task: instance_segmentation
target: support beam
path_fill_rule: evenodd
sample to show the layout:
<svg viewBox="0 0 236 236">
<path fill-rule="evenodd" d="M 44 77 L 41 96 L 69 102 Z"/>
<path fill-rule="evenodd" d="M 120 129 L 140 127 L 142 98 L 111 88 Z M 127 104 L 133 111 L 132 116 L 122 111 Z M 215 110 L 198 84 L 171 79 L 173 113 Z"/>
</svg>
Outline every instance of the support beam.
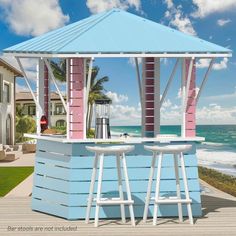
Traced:
<svg viewBox="0 0 236 236">
<path fill-rule="evenodd" d="M 140 100 L 141 108 L 143 107 L 142 102 L 143 104 L 142 88 L 141 81 L 140 71 L 139 69 L 138 58 L 135 58 L 136 71 L 137 77 L 136 75 L 139 89 Z"/>
<path fill-rule="evenodd" d="M 91 83 L 92 71 L 93 66 L 93 62 L 94 58 L 90 58 L 89 66 L 88 77 L 84 79 L 88 80 L 87 81 L 87 88 L 85 88 L 85 94 L 86 92 L 85 99 L 85 108 L 84 106 L 85 111 L 86 121 L 86 125 L 85 129 L 87 130 L 88 125 L 87 121 L 88 123 L 88 105 L 89 95 Z M 85 68 L 86 70 L 86 59 L 85 61 Z M 85 70 L 85 75 L 86 75 L 86 71 Z M 86 86 L 86 82 L 85 80 L 85 84 Z"/>
<path fill-rule="evenodd" d="M 81 78 L 80 78 L 83 84 L 83 90 L 82 94 L 83 104 L 81 112 L 83 116 L 82 115 L 83 125 L 83 134 L 82 134 L 84 139 L 88 138 L 87 137 L 87 114 L 88 106 L 86 98 L 87 94 L 89 98 L 89 93 L 87 93 L 87 80 L 86 76 L 87 72 L 86 64 L 87 60 L 86 58 L 78 58 L 77 60 L 81 61 L 82 65 L 83 65 L 80 69 L 82 74 Z M 92 63 L 91 65 L 91 70 L 92 68 Z M 92 74 L 92 69 L 91 72 Z M 90 88 L 89 89 L 90 91 Z"/>
<path fill-rule="evenodd" d="M 50 93 L 51 95 L 50 90 L 50 83 L 48 71 L 47 67 L 43 62 L 43 73 L 44 89 L 44 95 L 43 93 L 44 99 L 44 114 L 47 118 L 49 127 L 51 125 L 50 112 Z"/>
<path fill-rule="evenodd" d="M 191 77 L 192 77 L 192 73 L 194 58 L 191 58 L 189 68 L 188 66 L 188 71 L 186 83 L 187 83 L 186 86 L 185 100 L 184 105 L 184 111 L 186 112 L 188 97 L 188 93 L 190 85 Z"/>
<path fill-rule="evenodd" d="M 89 67 L 88 75 L 87 80 L 87 84 L 86 95 L 86 99 L 85 101 L 87 105 L 88 102 L 90 89 L 91 81 L 92 74 L 93 62 L 94 58 L 90 58 Z"/>
<path fill-rule="evenodd" d="M 144 59 L 143 60 L 143 69 L 142 80 L 143 84 L 142 88 L 143 94 L 143 98 L 142 119 L 142 136 L 145 137 L 153 137 L 160 133 L 160 59 L 158 58 L 146 58 Z"/>
<path fill-rule="evenodd" d="M 41 109 L 39 105 L 36 97 L 30 85 L 30 83 L 27 75 L 26 74 L 22 64 L 19 57 L 15 57 L 22 73 L 23 75 L 27 86 L 30 91 L 30 92 L 35 103 L 37 108 L 40 109 Z"/>
<path fill-rule="evenodd" d="M 57 83 L 54 75 L 48 60 L 47 59 L 43 59 L 45 63 L 45 64 L 47 67 L 50 77 L 52 80 L 55 86 L 60 98 L 66 112 L 67 112 L 67 108 L 66 104 L 65 99 L 64 99 L 62 94 Z"/>
<path fill-rule="evenodd" d="M 67 134 L 67 138 L 72 139 L 86 139 L 86 123 L 85 118 L 86 120 L 85 111 L 85 95 L 86 83 L 85 85 L 86 79 L 85 74 L 86 70 L 85 61 L 87 59 L 79 58 L 70 58 L 68 61 L 68 97 L 68 116 L 67 121 L 68 119 L 67 127 L 68 125 Z"/>
<path fill-rule="evenodd" d="M 165 89 L 161 98 L 160 105 L 161 107 L 164 101 L 170 86 L 172 82 L 177 69 L 178 65 L 180 61 L 179 57 L 178 59 L 177 59 L 171 74 L 168 81 Z"/>
<path fill-rule="evenodd" d="M 154 109 L 154 137 L 155 137 L 160 134 L 160 107 L 161 109 L 160 102 L 160 58 L 155 58 L 154 63 L 155 67 L 154 74 Z"/>
<path fill-rule="evenodd" d="M 43 60 L 39 58 L 38 60 L 37 71 L 36 91 L 37 97 L 37 102 L 39 103 L 40 109 L 36 109 L 36 128 L 38 136 L 41 132 L 41 129 L 40 120 L 42 116 L 43 115 L 44 115 L 44 79 L 44 64 Z"/>
<path fill-rule="evenodd" d="M 66 58 L 68 59 L 64 59 L 66 60 L 66 90 L 67 106 L 67 110 L 68 112 L 66 114 L 66 136 L 68 140 L 70 137 L 70 59 Z"/>
<path fill-rule="evenodd" d="M 185 113 L 186 115 L 185 105 L 186 89 L 186 82 L 185 75 L 186 77 L 185 69 L 185 65 L 186 67 L 185 60 L 187 59 L 183 58 L 182 61 L 182 70 L 181 87 L 181 91 L 182 107 L 182 117 L 181 132 L 181 136 L 184 137 L 185 137 L 185 126 L 186 120 Z"/>
<path fill-rule="evenodd" d="M 202 91 L 205 85 L 208 78 L 210 72 L 212 68 L 214 62 L 214 58 L 212 58 L 210 62 L 209 66 L 206 72 L 203 80 L 201 84 L 198 92 L 196 98 L 196 104 L 197 104 Z"/>
<path fill-rule="evenodd" d="M 183 137 L 194 137 L 196 134 L 196 69 L 195 60 L 193 59 L 186 58 L 183 63 L 182 80 L 182 109 L 183 107 L 182 114 L 182 128 L 181 132 Z"/>
</svg>

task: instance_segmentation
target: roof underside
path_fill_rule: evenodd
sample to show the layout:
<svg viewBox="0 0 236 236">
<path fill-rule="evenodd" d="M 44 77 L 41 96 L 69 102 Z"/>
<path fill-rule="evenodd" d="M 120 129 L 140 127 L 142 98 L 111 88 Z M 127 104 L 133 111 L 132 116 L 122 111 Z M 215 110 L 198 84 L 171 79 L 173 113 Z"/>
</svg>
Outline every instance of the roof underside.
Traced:
<svg viewBox="0 0 236 236">
<path fill-rule="evenodd" d="M 164 54 L 181 54 L 185 53 L 194 54 L 231 54 L 231 51 L 228 49 L 195 37 L 183 33 L 173 29 L 124 11 L 118 9 L 114 9 L 104 13 L 98 14 L 37 37 L 11 47 L 4 50 L 5 53 L 22 54 L 122 54 Z"/>
<path fill-rule="evenodd" d="M 22 73 L 17 69 L 3 59 L 1 57 L 0 59 L 0 66 L 4 67 L 5 68 L 15 74 L 14 75 L 14 76 L 23 77 Z"/>
</svg>

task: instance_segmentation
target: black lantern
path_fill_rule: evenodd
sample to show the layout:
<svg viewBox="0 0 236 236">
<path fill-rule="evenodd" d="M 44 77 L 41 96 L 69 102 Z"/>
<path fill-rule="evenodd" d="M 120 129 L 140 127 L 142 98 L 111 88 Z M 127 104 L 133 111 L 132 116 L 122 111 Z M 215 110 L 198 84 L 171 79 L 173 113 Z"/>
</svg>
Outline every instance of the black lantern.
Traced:
<svg viewBox="0 0 236 236">
<path fill-rule="evenodd" d="M 96 100 L 95 101 L 95 112 L 96 116 L 95 121 L 95 138 L 104 139 L 106 139 L 111 138 L 110 131 L 109 119 L 110 117 L 110 108 L 111 100 L 109 99 L 98 99 Z"/>
</svg>

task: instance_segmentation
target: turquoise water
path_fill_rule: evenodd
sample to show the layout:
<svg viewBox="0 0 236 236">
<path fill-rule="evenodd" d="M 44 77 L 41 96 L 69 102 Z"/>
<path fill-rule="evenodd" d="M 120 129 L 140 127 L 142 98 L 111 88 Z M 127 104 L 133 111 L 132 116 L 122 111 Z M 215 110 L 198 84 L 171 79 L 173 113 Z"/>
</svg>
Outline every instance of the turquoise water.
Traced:
<svg viewBox="0 0 236 236">
<path fill-rule="evenodd" d="M 213 143 L 225 145 L 232 147 L 236 149 L 236 125 L 198 125 L 197 128 L 197 136 L 205 137 L 205 141 L 209 143 Z M 141 136 L 141 126 L 113 126 L 112 128 L 111 126 L 111 131 L 112 135 L 121 135 L 119 134 L 127 133 L 132 136 L 137 136 L 135 137 Z M 181 130 L 181 126 L 161 126 L 161 133 L 164 134 L 175 134 L 180 135 Z"/>
</svg>

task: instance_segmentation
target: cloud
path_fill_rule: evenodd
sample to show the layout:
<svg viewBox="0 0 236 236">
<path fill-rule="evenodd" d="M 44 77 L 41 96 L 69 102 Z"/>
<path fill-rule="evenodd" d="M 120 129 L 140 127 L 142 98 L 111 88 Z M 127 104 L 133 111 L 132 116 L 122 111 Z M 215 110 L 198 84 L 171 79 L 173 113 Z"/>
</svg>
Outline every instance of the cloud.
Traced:
<svg viewBox="0 0 236 236">
<path fill-rule="evenodd" d="M 228 58 L 223 58 L 221 61 L 214 63 L 212 69 L 215 70 L 220 70 L 225 69 L 227 68 Z M 199 68 L 206 68 L 208 67 L 210 63 L 210 59 L 199 59 L 196 63 L 196 67 Z"/>
<path fill-rule="evenodd" d="M 18 35 L 29 36 L 37 36 L 47 32 L 54 29 L 64 26 L 69 20 L 69 15 L 64 15 L 61 8 L 58 0 L 36 0 L 38 1 L 32 0 L 0 0 L 0 7 L 3 9 L 4 15 L 3 19 L 8 23 L 11 30 Z"/>
<path fill-rule="evenodd" d="M 211 14 L 216 13 L 227 12 L 225 11 L 235 10 L 236 8 L 236 1 L 234 0 L 223 0 L 225 1 L 219 0 L 193 0 L 193 4 L 196 6 L 196 10 L 192 13 L 192 16 L 196 18 L 203 18 Z"/>
<path fill-rule="evenodd" d="M 199 109 L 197 109 L 197 123 L 200 124 L 235 124 L 236 114 L 236 108 L 235 106 L 231 107 L 227 107 L 223 108 L 219 105 L 215 103 L 207 106 L 205 106 Z"/>
<path fill-rule="evenodd" d="M 219 19 L 218 18 L 217 23 L 219 26 L 224 26 L 232 21 L 229 19 Z"/>
<path fill-rule="evenodd" d="M 135 62 L 135 58 L 129 58 L 128 60 L 128 64 L 132 65 L 134 68 L 136 66 Z M 138 64 L 141 64 L 142 62 L 142 58 L 137 58 L 138 60 Z"/>
<path fill-rule="evenodd" d="M 226 107 L 222 107 L 218 102 L 221 101 L 213 99 L 218 98 L 218 96 L 212 96 L 210 101 L 209 99 L 209 104 L 197 109 L 196 116 L 197 120 L 197 124 L 231 124 L 235 123 L 236 115 L 236 105 Z M 114 103 L 111 106 L 111 125 L 141 125 L 141 108 L 140 103 L 136 106 L 127 105 L 124 100 L 124 104 L 120 104 Z M 175 99 L 174 102 L 169 99 L 168 98 L 161 108 L 161 125 L 181 125 L 182 115 L 181 110 L 182 112 L 181 104 L 177 104 Z M 222 101 L 226 99 L 236 100 L 236 90 L 234 94 L 227 94 L 220 96 Z M 121 97 L 120 94 L 116 94 L 117 97 Z"/>
<path fill-rule="evenodd" d="M 187 34 L 191 35 L 196 36 L 197 34 L 195 30 L 189 17 L 182 12 L 182 6 L 180 5 L 179 4 L 176 8 L 172 0 L 165 0 L 166 5 L 168 10 L 165 13 L 165 18 L 169 20 L 169 25 L 174 27 L 178 29 L 180 31 Z"/>
<path fill-rule="evenodd" d="M 90 12 L 94 14 L 102 12 L 109 10 L 113 8 L 119 8 L 125 10 L 126 10 L 129 8 L 133 8 L 137 11 L 141 11 L 141 1 L 139 0 L 101 0 L 97 1 L 91 0 L 87 0 L 86 3 L 87 7 L 89 8 Z"/>
<path fill-rule="evenodd" d="M 162 107 L 167 108 L 171 107 L 172 105 L 172 101 L 171 103 L 170 99 L 168 99 L 164 101 L 162 105 Z"/>
<path fill-rule="evenodd" d="M 140 125 L 141 123 L 141 112 L 138 105 L 137 107 L 128 105 L 122 105 L 118 104 L 116 105 L 111 105 L 111 124 L 114 125 Z"/>
<path fill-rule="evenodd" d="M 129 101 L 128 100 L 128 96 L 126 96 L 128 95 L 118 94 L 114 92 L 108 91 L 106 94 L 112 101 L 113 104 L 117 104 L 125 102 Z"/>
<path fill-rule="evenodd" d="M 197 125 L 198 124 L 235 124 L 236 114 L 236 106 L 224 107 L 216 103 L 212 103 L 210 104 L 197 109 L 196 114 Z M 167 109 L 162 109 L 161 112 L 161 124 L 164 125 L 180 125 L 181 123 L 181 115 L 182 117 L 181 110 L 181 106 L 174 104 Z"/>
<path fill-rule="evenodd" d="M 172 8 L 173 7 L 174 7 L 173 1 L 171 0 L 167 0 L 163 1 L 166 3 L 168 9 Z"/>
</svg>

